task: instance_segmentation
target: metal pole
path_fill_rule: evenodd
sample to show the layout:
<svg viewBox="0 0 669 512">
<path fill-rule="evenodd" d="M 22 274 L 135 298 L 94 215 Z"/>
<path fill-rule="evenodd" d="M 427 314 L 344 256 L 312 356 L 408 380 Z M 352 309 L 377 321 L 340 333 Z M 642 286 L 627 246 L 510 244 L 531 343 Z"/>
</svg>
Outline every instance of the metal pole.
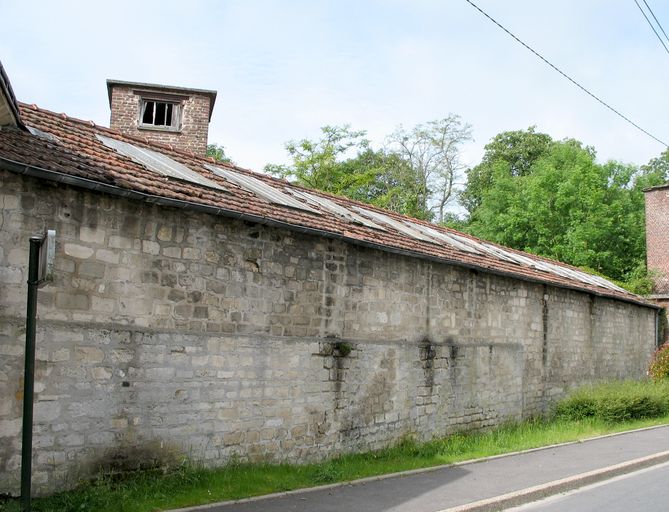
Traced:
<svg viewBox="0 0 669 512">
<path fill-rule="evenodd" d="M 39 261 L 40 249 L 43 239 L 39 236 L 32 236 L 30 242 L 28 277 L 28 289 L 27 302 L 26 325 L 25 365 L 24 382 L 23 411 L 21 476 L 21 507 L 24 512 L 31 512 L 31 478 L 33 419 L 34 385 L 35 351 L 36 318 L 37 302 L 37 295 L 39 279 Z"/>
</svg>

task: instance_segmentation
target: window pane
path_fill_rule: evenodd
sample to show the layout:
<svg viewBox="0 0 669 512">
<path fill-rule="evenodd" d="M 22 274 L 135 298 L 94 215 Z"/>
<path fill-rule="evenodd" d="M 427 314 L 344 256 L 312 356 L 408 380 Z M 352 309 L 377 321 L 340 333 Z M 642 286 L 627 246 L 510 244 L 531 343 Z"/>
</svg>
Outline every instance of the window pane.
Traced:
<svg viewBox="0 0 669 512">
<path fill-rule="evenodd" d="M 166 108 L 165 125 L 168 126 L 173 126 L 173 104 L 166 104 Z"/>
<path fill-rule="evenodd" d="M 155 120 L 154 124 L 158 126 L 162 126 L 166 125 L 166 108 L 167 104 L 165 103 L 155 102 L 156 113 Z"/>
<path fill-rule="evenodd" d="M 179 114 L 179 108 L 177 104 L 169 102 L 164 102 L 152 100 L 143 100 L 142 105 L 141 118 L 140 120 L 141 124 L 146 125 L 173 127 L 178 126 L 179 122 L 178 118 Z"/>
<path fill-rule="evenodd" d="M 154 114 L 155 102 L 151 101 L 146 101 L 145 106 L 144 113 L 142 119 L 142 124 L 153 124 Z"/>
</svg>

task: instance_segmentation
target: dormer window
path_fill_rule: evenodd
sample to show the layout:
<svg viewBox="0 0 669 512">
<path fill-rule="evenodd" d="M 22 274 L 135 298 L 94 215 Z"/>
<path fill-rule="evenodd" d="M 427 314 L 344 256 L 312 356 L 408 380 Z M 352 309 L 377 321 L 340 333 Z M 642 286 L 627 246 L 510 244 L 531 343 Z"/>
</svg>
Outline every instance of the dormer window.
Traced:
<svg viewBox="0 0 669 512">
<path fill-rule="evenodd" d="M 107 88 L 111 112 L 110 127 L 132 136 L 140 136 L 148 141 L 171 145 L 181 150 L 191 151 L 202 156 L 206 155 L 209 123 L 216 96 L 216 91 L 205 90 L 145 83 L 107 80 Z"/>
<path fill-rule="evenodd" d="M 141 99 L 141 106 L 139 124 L 140 128 L 154 128 L 172 130 L 180 130 L 180 103 L 148 99 Z"/>
</svg>

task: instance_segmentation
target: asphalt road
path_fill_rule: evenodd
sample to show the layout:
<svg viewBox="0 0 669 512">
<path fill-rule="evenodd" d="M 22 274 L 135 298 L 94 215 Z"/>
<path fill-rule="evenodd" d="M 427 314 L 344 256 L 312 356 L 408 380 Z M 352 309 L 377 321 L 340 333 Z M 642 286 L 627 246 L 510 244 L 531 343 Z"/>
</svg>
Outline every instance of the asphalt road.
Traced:
<svg viewBox="0 0 669 512">
<path fill-rule="evenodd" d="M 666 512 L 669 508 L 669 463 L 660 465 L 645 469 L 596 484 L 578 489 L 565 494 L 554 496 L 537 502 L 506 510 L 508 512 L 591 512 L 595 511 L 618 512 Z"/>
<path fill-rule="evenodd" d="M 226 503 L 191 509 L 211 512 L 433 512 L 516 491 L 664 451 L 669 450 L 669 426 L 654 429 L 629 433 L 473 463 L 446 467 L 429 472 L 357 483 L 326 489 L 308 491 L 247 502 Z M 644 508 L 631 508 L 625 510 L 636 511 Z M 598 507 L 591 510 L 611 510 Z"/>
</svg>

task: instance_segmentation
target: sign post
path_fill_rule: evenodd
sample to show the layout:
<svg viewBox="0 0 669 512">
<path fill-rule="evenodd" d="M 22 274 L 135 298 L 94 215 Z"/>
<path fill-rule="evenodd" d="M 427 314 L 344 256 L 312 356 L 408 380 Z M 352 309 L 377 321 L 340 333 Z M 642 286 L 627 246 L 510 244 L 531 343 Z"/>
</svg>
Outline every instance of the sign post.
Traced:
<svg viewBox="0 0 669 512">
<path fill-rule="evenodd" d="M 33 425 L 34 381 L 35 359 L 35 345 L 37 298 L 38 287 L 52 278 L 53 260 L 55 252 L 55 231 L 50 230 L 42 236 L 32 236 L 29 241 L 30 245 L 29 252 L 28 283 L 26 325 L 26 336 L 24 382 L 23 409 L 21 475 L 21 507 L 24 512 L 30 512 L 31 508 L 32 443 Z"/>
</svg>

